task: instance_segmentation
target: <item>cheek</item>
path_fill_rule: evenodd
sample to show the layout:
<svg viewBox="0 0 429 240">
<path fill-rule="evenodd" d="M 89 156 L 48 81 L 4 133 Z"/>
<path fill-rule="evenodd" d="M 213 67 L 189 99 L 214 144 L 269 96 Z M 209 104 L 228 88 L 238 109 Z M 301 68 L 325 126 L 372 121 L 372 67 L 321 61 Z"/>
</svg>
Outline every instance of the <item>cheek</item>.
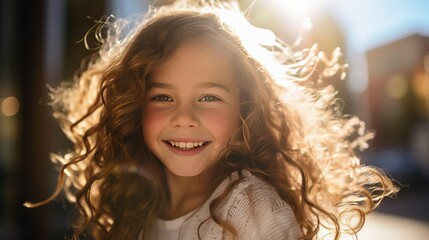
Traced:
<svg viewBox="0 0 429 240">
<path fill-rule="evenodd" d="M 142 125 L 143 134 L 146 142 L 150 139 L 157 136 L 163 127 L 164 125 L 164 121 L 165 117 L 162 112 L 149 107 L 143 110 Z"/>
<path fill-rule="evenodd" d="M 204 114 L 204 120 L 206 127 L 210 129 L 211 133 L 224 140 L 224 141 L 228 141 L 228 140 L 239 126 L 239 122 L 238 111 L 231 110 L 213 111 L 209 111 Z"/>
</svg>

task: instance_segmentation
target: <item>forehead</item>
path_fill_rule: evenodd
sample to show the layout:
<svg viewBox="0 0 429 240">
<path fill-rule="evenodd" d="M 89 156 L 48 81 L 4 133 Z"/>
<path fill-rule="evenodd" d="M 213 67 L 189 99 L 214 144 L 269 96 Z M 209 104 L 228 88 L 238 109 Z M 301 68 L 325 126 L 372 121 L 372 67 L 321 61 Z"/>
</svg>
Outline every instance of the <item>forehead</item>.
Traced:
<svg viewBox="0 0 429 240">
<path fill-rule="evenodd" d="M 199 66 L 205 68 L 206 70 L 212 68 L 222 68 L 229 69 L 231 64 L 230 54 L 225 49 L 221 43 L 212 39 L 200 38 L 201 39 L 196 39 L 185 42 L 178 46 L 169 59 L 162 65 L 172 68 L 176 66 L 185 67 L 189 65 L 195 67 Z M 198 70 L 200 68 L 193 68 L 194 70 Z"/>
<path fill-rule="evenodd" d="M 152 81 L 163 81 L 168 82 L 172 81 L 176 82 L 178 81 L 183 83 L 193 80 L 216 80 L 226 82 L 235 81 L 234 69 L 232 67 L 232 59 L 230 51 L 226 50 L 224 46 L 221 42 L 211 39 L 201 38 L 188 41 L 179 45 L 172 54 L 152 75 Z"/>
</svg>

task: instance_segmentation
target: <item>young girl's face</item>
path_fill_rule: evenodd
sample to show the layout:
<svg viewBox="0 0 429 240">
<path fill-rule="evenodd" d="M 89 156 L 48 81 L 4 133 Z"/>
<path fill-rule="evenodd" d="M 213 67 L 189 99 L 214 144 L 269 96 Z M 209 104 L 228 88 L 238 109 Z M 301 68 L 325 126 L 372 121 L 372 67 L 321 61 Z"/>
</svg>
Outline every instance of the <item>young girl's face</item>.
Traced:
<svg viewBox="0 0 429 240">
<path fill-rule="evenodd" d="M 224 154 L 223 150 L 227 145 L 228 141 L 239 125 L 239 89 L 234 76 L 230 58 L 221 47 L 206 40 L 195 40 L 179 46 L 172 56 L 153 73 L 146 95 L 142 124 L 144 139 L 150 150 L 164 165 L 168 171 L 178 176 L 196 176 L 213 165 Z"/>
</svg>

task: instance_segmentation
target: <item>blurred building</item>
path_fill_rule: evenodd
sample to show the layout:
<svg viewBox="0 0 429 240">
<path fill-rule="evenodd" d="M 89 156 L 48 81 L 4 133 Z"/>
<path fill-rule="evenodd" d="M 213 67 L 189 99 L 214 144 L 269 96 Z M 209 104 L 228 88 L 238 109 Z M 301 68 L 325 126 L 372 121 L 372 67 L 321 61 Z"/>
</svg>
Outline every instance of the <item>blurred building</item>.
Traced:
<svg viewBox="0 0 429 240">
<path fill-rule="evenodd" d="M 0 151 L 0 238 L 9 240 L 18 239 L 64 239 L 66 227 L 71 216 L 66 210 L 69 206 L 62 197 L 40 208 L 28 209 L 23 206 L 24 201 L 36 202 L 47 198 L 54 190 L 58 172 L 49 159 L 49 153 L 67 149 L 68 144 L 50 114 L 47 84 L 55 86 L 62 80 L 71 79 L 74 72 L 79 68 L 81 58 L 93 53 L 86 50 L 83 43 L 78 43 L 94 23 L 94 19 L 98 19 L 104 14 L 105 4 L 104 0 L 83 1 L 48 0 L 44 1 L 31 1 L 24 4 L 19 1 L 1 0 L 0 8 Z"/>
<path fill-rule="evenodd" d="M 429 210 L 426 205 L 429 200 L 429 37 L 414 34 L 369 51 L 366 53 L 369 81 L 367 95 L 369 106 L 369 128 L 376 130 L 376 137 L 372 143 L 371 151 L 365 158 L 369 163 L 382 168 L 388 172 L 394 179 L 399 181 L 403 186 L 396 199 L 392 200 L 388 199 L 380 206 L 382 211 L 429 222 Z"/>
<path fill-rule="evenodd" d="M 374 144 L 375 151 L 394 151 L 410 161 L 429 179 L 429 156 L 428 152 L 429 134 L 429 37 L 415 34 L 367 52 L 367 56 L 369 80 L 368 92 L 370 119 L 371 128 L 377 129 L 377 137 Z M 386 164 L 392 163 L 393 159 L 385 159 Z M 403 164 L 398 162 L 393 165 L 399 168 Z"/>
<path fill-rule="evenodd" d="M 367 52 L 367 58 L 369 79 L 368 94 L 370 105 L 370 123 L 373 128 L 377 129 L 377 137 L 374 142 L 376 149 L 399 148 L 410 148 L 409 144 L 412 139 L 415 128 L 428 121 L 429 117 L 429 38 L 415 34 Z"/>
</svg>

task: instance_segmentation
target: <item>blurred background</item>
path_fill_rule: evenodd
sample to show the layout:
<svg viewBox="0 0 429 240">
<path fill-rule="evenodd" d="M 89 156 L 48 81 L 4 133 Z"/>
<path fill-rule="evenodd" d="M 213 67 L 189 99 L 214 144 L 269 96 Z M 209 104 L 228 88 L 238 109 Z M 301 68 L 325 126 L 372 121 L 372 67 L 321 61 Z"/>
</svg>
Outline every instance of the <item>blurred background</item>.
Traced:
<svg viewBox="0 0 429 240">
<path fill-rule="evenodd" d="M 320 49 L 329 54 L 338 46 L 344 54 L 341 60 L 350 64 L 345 80 L 327 79 L 327 83 L 335 85 L 345 103 L 343 113 L 357 115 L 367 123 L 367 128 L 376 132 L 376 137 L 371 143 L 370 148 L 360 154 L 363 163 L 379 166 L 404 186 L 395 199 L 386 199 L 376 212 L 369 217 L 366 225 L 360 234 L 361 239 L 429 239 L 429 1 L 425 0 L 256 0 L 241 0 L 242 10 L 248 9 L 249 18 L 254 25 L 272 30 L 288 43 L 293 44 L 302 37 L 301 45 L 317 42 Z M 56 86 L 62 81 L 71 81 L 83 58 L 95 52 L 86 50 L 81 40 L 94 23 L 104 15 L 126 16 L 146 11 L 150 4 L 163 5 L 174 1 L 126 0 L 43 0 L 27 1 L 1 0 L 0 11 L 0 196 L 0 239 L 64 239 L 68 232 L 67 227 L 73 216 L 70 205 L 61 196 L 47 205 L 34 209 L 26 209 L 21 205 L 26 201 L 39 201 L 49 196 L 55 188 L 58 171 L 49 159 L 49 152 L 64 151 L 71 147 L 50 115 L 46 85 Z"/>
</svg>

